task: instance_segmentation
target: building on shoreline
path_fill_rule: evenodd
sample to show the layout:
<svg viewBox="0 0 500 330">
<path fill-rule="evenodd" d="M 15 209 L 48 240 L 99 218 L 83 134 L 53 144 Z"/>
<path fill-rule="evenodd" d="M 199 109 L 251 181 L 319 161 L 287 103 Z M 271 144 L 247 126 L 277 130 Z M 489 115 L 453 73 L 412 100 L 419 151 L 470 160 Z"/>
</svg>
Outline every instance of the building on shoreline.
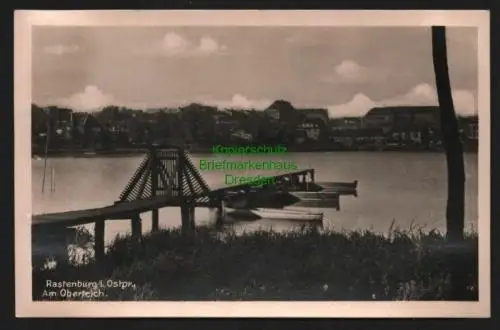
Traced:
<svg viewBox="0 0 500 330">
<path fill-rule="evenodd" d="M 50 150 L 138 148 L 154 141 L 182 141 L 202 149 L 216 143 L 239 143 L 243 144 L 262 143 L 279 143 L 305 150 L 370 149 L 384 149 L 384 145 L 427 149 L 440 144 L 439 109 L 431 106 L 425 107 L 400 106 L 396 107 L 375 107 L 362 117 L 329 118 L 327 110 L 319 108 L 295 108 L 289 101 L 277 100 L 264 110 L 253 110 L 243 111 L 231 109 L 219 110 L 215 107 L 193 104 L 180 108 L 178 113 L 159 108 L 152 111 L 144 111 L 111 106 L 90 114 L 74 111 L 65 108 L 32 106 L 32 142 L 34 153 L 39 154 L 43 153 L 47 129 L 51 132 Z M 477 148 L 478 140 L 478 116 L 459 117 L 459 126 L 466 148 L 471 149 Z"/>
<path fill-rule="evenodd" d="M 378 128 L 383 129 L 385 133 L 387 133 L 392 130 L 396 130 L 410 132 L 414 129 L 416 131 L 424 127 L 434 129 L 439 129 L 440 121 L 439 112 L 439 108 L 435 106 L 396 106 L 391 107 L 376 107 L 370 110 L 363 118 L 363 128 Z"/>
</svg>

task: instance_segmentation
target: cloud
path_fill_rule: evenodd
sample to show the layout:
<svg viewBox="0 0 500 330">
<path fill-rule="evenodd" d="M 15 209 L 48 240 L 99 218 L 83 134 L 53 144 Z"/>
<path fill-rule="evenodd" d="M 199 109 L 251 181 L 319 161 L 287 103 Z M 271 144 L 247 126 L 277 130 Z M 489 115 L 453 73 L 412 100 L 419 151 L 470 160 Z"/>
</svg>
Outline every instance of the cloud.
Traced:
<svg viewBox="0 0 500 330">
<path fill-rule="evenodd" d="M 256 100 L 252 100 L 240 94 L 234 94 L 231 99 L 232 100 L 227 101 L 215 100 L 206 100 L 202 103 L 208 103 L 212 105 L 217 106 L 221 108 L 244 109 L 252 109 L 261 110 L 266 108 L 273 102 L 266 99 Z"/>
<path fill-rule="evenodd" d="M 215 39 L 209 36 L 203 36 L 198 41 L 194 42 L 175 32 L 170 32 L 165 34 L 161 41 L 156 43 L 151 47 L 140 51 L 140 53 L 151 54 L 156 54 L 168 56 L 191 56 L 217 54 L 224 54 L 228 47 L 220 43 Z"/>
<path fill-rule="evenodd" d="M 180 54 L 186 52 L 190 44 L 188 40 L 179 35 L 175 33 L 171 32 L 166 34 L 161 41 L 159 45 L 161 50 L 167 54 L 172 55 Z"/>
<path fill-rule="evenodd" d="M 57 100 L 54 104 L 61 106 L 69 107 L 77 111 L 99 111 L 104 107 L 110 105 L 125 106 L 137 109 L 145 109 L 149 107 L 154 107 L 179 106 L 188 104 L 192 102 L 197 102 L 208 105 L 216 106 L 220 108 L 249 109 L 261 110 L 267 108 L 272 102 L 272 100 L 264 99 L 251 99 L 239 93 L 234 94 L 229 100 L 214 99 L 206 95 L 202 99 L 194 100 L 178 100 L 169 104 L 163 104 L 151 105 L 153 104 L 123 102 L 117 99 L 112 95 L 105 92 L 96 86 L 88 85 L 82 92 L 76 93 L 67 98 Z M 434 88 L 427 84 L 420 84 L 411 89 L 407 93 L 383 100 L 374 101 L 367 96 L 361 93 L 356 94 L 350 101 L 342 104 L 327 106 L 328 112 L 330 117 L 364 116 L 370 109 L 379 106 L 438 106 L 437 94 Z M 466 115 L 477 114 L 477 110 L 476 93 L 466 90 L 453 90 L 453 95 L 454 103 L 456 112 L 461 115 Z"/>
<path fill-rule="evenodd" d="M 362 116 L 372 108 L 376 106 L 376 103 L 369 98 L 363 94 L 356 94 L 350 101 L 344 104 L 338 105 L 327 106 L 329 116 L 333 118 L 336 117 Z"/>
<path fill-rule="evenodd" d="M 202 37 L 197 48 L 198 51 L 202 53 L 214 53 L 220 51 L 226 50 L 228 48 L 224 45 L 220 45 L 215 39 L 207 36 L 203 36 L 205 37 Z"/>
<path fill-rule="evenodd" d="M 335 67 L 335 71 L 336 75 L 347 80 L 352 80 L 357 81 L 364 78 L 366 69 L 362 68 L 360 65 L 353 61 L 351 61 L 347 60 L 342 62 L 337 66 Z"/>
<path fill-rule="evenodd" d="M 419 106 L 434 106 L 438 105 L 438 99 L 436 89 L 428 84 L 419 84 L 413 88 L 407 93 L 401 96 L 379 102 L 380 105 L 399 105 L 403 104 Z M 453 90 L 452 94 L 455 110 L 458 114 L 465 115 L 470 115 L 476 113 L 477 109 L 476 94 L 467 90 Z"/>
<path fill-rule="evenodd" d="M 327 76 L 323 77 L 323 81 L 327 83 L 357 83 L 364 82 L 368 80 L 372 73 L 371 71 L 355 62 L 350 60 L 345 60 L 334 67 L 333 73 Z"/>
<path fill-rule="evenodd" d="M 69 107 L 75 111 L 84 111 L 88 112 L 97 111 L 101 110 L 104 107 L 110 105 L 117 104 L 115 98 L 111 95 L 104 92 L 97 87 L 92 85 L 87 85 L 83 92 L 76 93 L 67 98 L 62 99 L 58 100 L 57 104 L 61 106 Z"/>
<path fill-rule="evenodd" d="M 365 115 L 371 108 L 378 106 L 438 106 L 437 92 L 434 87 L 427 84 L 421 84 L 416 86 L 406 93 L 402 95 L 387 99 L 378 101 L 374 101 L 362 94 L 357 94 L 347 103 L 339 105 L 334 105 L 327 107 L 330 117 L 357 116 Z M 477 113 L 476 93 L 466 90 L 454 90 L 452 93 L 456 113 L 462 115 L 471 115 Z"/>
<path fill-rule="evenodd" d="M 52 45 L 45 47 L 44 52 L 53 55 L 57 55 L 59 56 L 64 54 L 75 53 L 80 49 L 77 45 L 69 45 L 55 44 L 57 45 Z"/>
<path fill-rule="evenodd" d="M 243 109 L 251 109 L 262 110 L 268 107 L 273 102 L 265 99 L 259 100 L 252 100 L 240 94 L 234 94 L 230 100 L 218 100 L 206 95 L 205 96 L 187 100 L 184 99 L 172 100 L 168 103 L 157 104 L 153 104 L 145 102 L 126 102 L 123 100 L 119 100 L 110 94 L 93 85 L 87 85 L 83 91 L 74 94 L 66 98 L 56 100 L 50 104 L 71 108 L 76 112 L 90 112 L 99 111 L 103 108 L 110 105 L 123 106 L 135 109 L 141 109 L 171 107 L 179 107 L 187 105 L 194 102 L 209 105 L 216 106 L 220 108 Z"/>
</svg>

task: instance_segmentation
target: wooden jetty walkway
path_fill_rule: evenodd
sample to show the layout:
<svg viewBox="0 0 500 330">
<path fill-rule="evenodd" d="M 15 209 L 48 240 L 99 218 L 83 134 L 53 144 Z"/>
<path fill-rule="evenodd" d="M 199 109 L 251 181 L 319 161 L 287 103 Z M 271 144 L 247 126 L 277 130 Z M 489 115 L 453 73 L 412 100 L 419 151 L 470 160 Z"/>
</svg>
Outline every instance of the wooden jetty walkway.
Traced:
<svg viewBox="0 0 500 330">
<path fill-rule="evenodd" d="M 95 232 L 94 237 L 96 259 L 100 259 L 104 254 L 104 232 L 106 220 L 131 220 L 132 237 L 140 238 L 142 234 L 141 213 L 152 211 L 152 231 L 159 230 L 159 218 L 158 209 L 165 207 L 180 207 L 181 213 L 182 230 L 187 233 L 194 229 L 194 213 L 195 207 L 210 207 L 217 208 L 218 212 L 222 212 L 222 199 L 232 192 L 251 189 L 251 184 L 243 184 L 214 189 L 210 189 L 208 185 L 195 167 L 186 151 L 179 147 L 155 145 L 151 147 L 149 151 L 124 189 L 119 198 L 113 205 L 97 208 L 56 213 L 32 215 L 32 228 L 36 229 L 42 227 L 47 228 L 52 226 L 67 227 L 91 223 L 95 223 Z M 286 184 L 291 182 L 314 183 L 314 168 L 302 170 L 273 176 L 277 184 Z"/>
</svg>

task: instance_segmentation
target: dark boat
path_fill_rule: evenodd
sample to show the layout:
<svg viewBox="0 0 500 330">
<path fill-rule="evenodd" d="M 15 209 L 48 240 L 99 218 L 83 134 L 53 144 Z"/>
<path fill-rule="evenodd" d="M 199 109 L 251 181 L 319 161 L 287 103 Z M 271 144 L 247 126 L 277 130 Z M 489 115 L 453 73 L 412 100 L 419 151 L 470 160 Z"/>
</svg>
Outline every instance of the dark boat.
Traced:
<svg viewBox="0 0 500 330">
<path fill-rule="evenodd" d="M 323 187 L 324 188 L 333 188 L 352 189 L 357 189 L 358 183 L 358 182 L 359 181 L 355 180 L 351 182 L 318 182 L 317 184 Z"/>
<path fill-rule="evenodd" d="M 266 208 L 273 208 L 280 209 L 298 202 L 301 199 L 284 191 L 276 190 L 255 189 L 257 190 L 244 191 L 230 195 L 225 197 L 226 206 L 230 208 L 239 209 Z"/>
<path fill-rule="evenodd" d="M 323 188 L 319 191 L 325 193 L 337 193 L 341 195 L 351 195 L 356 197 L 358 196 L 357 191 L 358 181 L 356 180 L 352 182 L 321 182 L 317 183 Z"/>
<path fill-rule="evenodd" d="M 283 220 L 306 221 L 323 222 L 323 213 L 319 212 L 312 212 L 295 210 L 291 210 L 271 208 L 262 208 L 240 209 L 225 208 L 226 214 L 233 216 L 256 219 L 266 219 Z"/>
<path fill-rule="evenodd" d="M 299 192 L 291 192 L 291 194 L 300 200 L 292 205 L 295 207 L 324 208 L 332 208 L 340 210 L 340 194 L 337 192 L 328 192 L 326 193 L 322 191 L 316 192 L 306 192 L 303 191 Z"/>
</svg>

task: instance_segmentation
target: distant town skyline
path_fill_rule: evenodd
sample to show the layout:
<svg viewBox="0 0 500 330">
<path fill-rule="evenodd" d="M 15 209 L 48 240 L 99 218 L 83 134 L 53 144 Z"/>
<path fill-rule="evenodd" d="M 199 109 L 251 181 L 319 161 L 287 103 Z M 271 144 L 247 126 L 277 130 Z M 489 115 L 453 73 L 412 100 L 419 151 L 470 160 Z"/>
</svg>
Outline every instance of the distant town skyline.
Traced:
<svg viewBox="0 0 500 330">
<path fill-rule="evenodd" d="M 363 115 L 375 106 L 405 105 L 437 105 L 432 61 L 430 28 L 422 27 L 40 27 L 33 28 L 32 101 L 40 105 L 68 106 L 77 111 L 92 111 L 110 105 L 144 108 L 173 107 L 195 102 L 222 107 L 264 109 L 277 99 L 289 100 L 294 106 L 327 108 L 331 117 Z M 450 74 L 456 110 L 461 115 L 477 114 L 477 28 L 451 27 L 447 29 Z"/>
</svg>

